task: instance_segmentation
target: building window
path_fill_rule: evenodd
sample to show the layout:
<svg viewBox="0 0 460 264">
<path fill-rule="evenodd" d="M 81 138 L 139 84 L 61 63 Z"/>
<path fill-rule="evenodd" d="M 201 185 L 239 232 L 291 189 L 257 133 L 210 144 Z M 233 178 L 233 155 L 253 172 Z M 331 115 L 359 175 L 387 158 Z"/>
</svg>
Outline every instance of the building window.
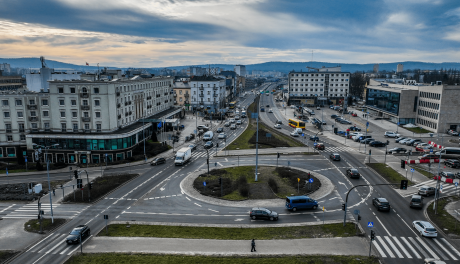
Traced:
<svg viewBox="0 0 460 264">
<path fill-rule="evenodd" d="M 25 131 L 24 126 L 24 124 L 23 123 L 19 123 L 18 125 L 19 129 L 19 132 L 24 132 Z"/>
<path fill-rule="evenodd" d="M 87 93 L 87 88 L 85 87 L 82 88 L 82 93 Z"/>
<path fill-rule="evenodd" d="M 85 123 L 87 124 L 84 124 L 85 130 L 89 130 L 90 128 L 89 124 Z"/>
<path fill-rule="evenodd" d="M 49 130 L 50 126 L 49 127 L 49 123 L 44 123 L 44 126 L 45 130 Z"/>
<path fill-rule="evenodd" d="M 64 88 L 58 88 L 58 93 L 60 93 L 60 94 L 64 93 Z"/>
<path fill-rule="evenodd" d="M 72 116 L 73 118 L 77 118 L 77 112 L 72 112 Z"/>
<path fill-rule="evenodd" d="M 66 104 L 64 103 L 65 101 L 61 99 L 60 101 L 59 99 L 59 104 L 60 106 L 64 106 Z"/>
<path fill-rule="evenodd" d="M 43 101 L 42 99 L 42 105 L 44 106 L 48 106 L 48 100 L 44 99 Z"/>
<path fill-rule="evenodd" d="M 101 132 L 101 124 L 96 124 L 96 126 L 97 132 Z"/>
<path fill-rule="evenodd" d="M 8 100 L 2 100 L 2 106 L 8 106 L 9 104 Z"/>
<path fill-rule="evenodd" d="M 10 118 L 10 112 L 4 112 L 4 118 Z"/>
<path fill-rule="evenodd" d="M 35 105 L 35 100 L 29 100 L 29 104 L 31 105 Z"/>
<path fill-rule="evenodd" d="M 43 116 L 45 117 L 49 117 L 49 112 L 47 111 L 43 111 Z"/>
<path fill-rule="evenodd" d="M 95 112 L 95 114 L 96 118 L 100 118 L 101 117 L 101 113 L 99 112 Z"/>
<path fill-rule="evenodd" d="M 62 132 L 66 132 L 66 124 L 65 123 L 61 123 L 61 130 Z"/>
<path fill-rule="evenodd" d="M 182 90 L 179 90 L 179 94 L 182 95 Z"/>
<path fill-rule="evenodd" d="M 77 92 L 76 91 L 76 89 L 74 88 L 70 88 L 70 92 L 73 93 Z"/>
<path fill-rule="evenodd" d="M 61 118 L 65 118 L 65 111 L 61 111 L 60 114 Z"/>
<path fill-rule="evenodd" d="M 94 103 L 95 101 L 95 106 L 100 106 L 100 100 L 95 100 Z"/>
<path fill-rule="evenodd" d="M 20 118 L 24 117 L 23 116 L 23 112 L 17 112 L 17 116 Z"/>
<path fill-rule="evenodd" d="M 89 117 L 89 112 L 84 112 L 84 117 L 87 117 L 85 118 Z"/>
<path fill-rule="evenodd" d="M 86 106 L 88 105 L 88 100 L 83 100 L 83 105 Z"/>
<path fill-rule="evenodd" d="M 25 141 L 26 140 L 26 136 L 24 135 L 20 135 L 20 139 L 21 141 Z"/>
<path fill-rule="evenodd" d="M 99 88 L 95 88 L 93 89 L 95 94 L 99 94 Z"/>
<path fill-rule="evenodd" d="M 22 100 L 15 100 L 16 106 L 22 106 Z"/>
<path fill-rule="evenodd" d="M 13 139 L 12 135 L 7 135 L 7 141 L 13 141 Z"/>
<path fill-rule="evenodd" d="M 37 129 L 38 128 L 37 123 L 31 123 L 31 127 L 34 129 Z"/>
<path fill-rule="evenodd" d="M 74 131 L 78 131 L 78 124 L 77 123 L 73 123 L 73 129 Z"/>
<path fill-rule="evenodd" d="M 71 104 L 72 106 L 76 106 L 77 103 L 76 100 L 71 100 Z"/>
</svg>

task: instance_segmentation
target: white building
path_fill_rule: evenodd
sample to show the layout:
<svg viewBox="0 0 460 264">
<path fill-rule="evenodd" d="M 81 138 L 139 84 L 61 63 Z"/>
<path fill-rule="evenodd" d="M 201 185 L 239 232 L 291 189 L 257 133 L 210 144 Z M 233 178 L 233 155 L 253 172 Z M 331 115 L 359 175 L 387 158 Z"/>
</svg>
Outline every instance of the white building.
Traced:
<svg viewBox="0 0 460 264">
<path fill-rule="evenodd" d="M 0 66 L 0 71 L 3 71 L 7 73 L 11 73 L 11 69 L 10 64 L 6 63 L 1 63 Z"/>
<path fill-rule="evenodd" d="M 224 107 L 224 102 L 226 98 L 226 79 L 217 78 L 212 76 L 195 76 L 190 79 L 191 99 L 191 106 L 195 109 L 203 109 L 215 111 Z"/>
<path fill-rule="evenodd" d="M 403 64 L 398 64 L 397 67 L 396 73 L 397 71 L 397 73 L 402 72 L 403 72 Z"/>
<path fill-rule="evenodd" d="M 49 88 L 49 81 L 53 81 L 55 80 L 59 81 L 70 80 L 80 80 L 81 72 L 76 71 L 71 69 L 60 69 L 44 68 L 41 68 L 30 71 L 32 72 L 26 74 L 26 82 L 29 90 L 39 92 L 43 89 L 46 93 Z"/>
<path fill-rule="evenodd" d="M 234 71 L 235 71 L 237 75 L 244 77 L 247 75 L 246 67 L 243 65 L 235 65 L 234 67 Z"/>
</svg>

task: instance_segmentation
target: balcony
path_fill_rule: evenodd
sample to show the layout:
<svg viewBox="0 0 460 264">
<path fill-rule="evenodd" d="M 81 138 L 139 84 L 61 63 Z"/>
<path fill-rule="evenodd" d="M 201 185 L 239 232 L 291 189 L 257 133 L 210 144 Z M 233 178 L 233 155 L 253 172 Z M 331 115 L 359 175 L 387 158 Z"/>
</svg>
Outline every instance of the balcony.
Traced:
<svg viewBox="0 0 460 264">
<path fill-rule="evenodd" d="M 127 103 L 130 105 L 133 103 L 130 101 Z"/>
<path fill-rule="evenodd" d="M 190 94 L 186 93 L 183 95 L 187 98 L 190 96 L 188 95 Z"/>
<path fill-rule="evenodd" d="M 83 98 L 89 98 L 89 94 L 87 93 L 80 93 L 80 96 Z"/>
<path fill-rule="evenodd" d="M 175 97 L 177 97 L 177 94 L 175 93 L 172 95 Z"/>
<path fill-rule="evenodd" d="M 25 131 L 25 129 L 24 128 L 20 128 L 19 131 L 20 133 L 24 133 Z"/>
<path fill-rule="evenodd" d="M 127 111 L 125 114 L 126 118 L 129 114 Z"/>
<path fill-rule="evenodd" d="M 116 96 L 120 96 L 120 92 L 118 92 L 117 91 Z"/>
<path fill-rule="evenodd" d="M 214 92 L 213 97 L 219 97 L 219 94 L 215 93 Z"/>
<path fill-rule="evenodd" d="M 203 97 L 204 97 L 204 94 L 201 94 L 198 96 Z"/>
<path fill-rule="evenodd" d="M 29 117 L 29 121 L 34 122 L 38 121 L 40 119 L 37 117 Z"/>
<path fill-rule="evenodd" d="M 90 117 L 82 117 L 82 122 L 90 122 L 91 121 Z"/>
<path fill-rule="evenodd" d="M 213 90 L 218 90 L 218 87 L 213 87 Z"/>
<path fill-rule="evenodd" d="M 160 94 L 156 94 L 156 98 L 159 98 L 161 95 Z"/>
<path fill-rule="evenodd" d="M 148 95 L 147 100 L 151 100 L 152 98 L 153 97 L 149 96 Z"/>
<path fill-rule="evenodd" d="M 178 101 L 174 100 L 174 104 L 177 104 L 177 102 Z"/>
<path fill-rule="evenodd" d="M 129 111 L 129 115 L 132 115 L 132 111 Z"/>
<path fill-rule="evenodd" d="M 119 102 L 117 105 L 117 108 L 120 108 L 121 106 L 121 104 Z"/>
<path fill-rule="evenodd" d="M 121 115 L 118 115 L 118 119 L 121 119 Z"/>
<path fill-rule="evenodd" d="M 185 104 L 189 104 L 189 101 L 187 100 L 185 100 Z"/>
<path fill-rule="evenodd" d="M 128 102 L 123 103 L 125 104 L 126 107 L 128 104 Z"/>
<path fill-rule="evenodd" d="M 84 110 L 90 110 L 90 106 L 88 105 L 81 105 L 81 109 Z"/>
<path fill-rule="evenodd" d="M 199 104 L 202 105 L 205 103 L 202 101 L 200 101 Z"/>
<path fill-rule="evenodd" d="M 12 129 L 6 129 L 6 133 L 12 133 Z"/>
<path fill-rule="evenodd" d="M 199 90 L 204 90 L 204 87 L 199 87 Z"/>
<path fill-rule="evenodd" d="M 91 130 L 90 129 L 86 129 L 85 128 L 84 133 L 91 133 Z"/>
<path fill-rule="evenodd" d="M 31 104 L 27 105 L 28 109 L 31 110 L 36 110 L 37 109 L 37 105 L 29 105 Z"/>
</svg>

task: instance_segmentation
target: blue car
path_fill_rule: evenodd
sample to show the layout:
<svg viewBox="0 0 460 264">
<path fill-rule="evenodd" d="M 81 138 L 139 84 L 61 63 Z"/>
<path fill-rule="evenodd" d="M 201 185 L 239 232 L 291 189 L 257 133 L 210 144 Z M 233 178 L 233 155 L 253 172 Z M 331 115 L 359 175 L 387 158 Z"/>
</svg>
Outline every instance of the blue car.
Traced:
<svg viewBox="0 0 460 264">
<path fill-rule="evenodd" d="M 315 141 L 319 141 L 319 138 L 316 136 L 310 136 L 310 140 Z"/>
<path fill-rule="evenodd" d="M 345 133 L 347 132 L 343 131 L 339 131 L 338 130 L 337 135 L 341 136 L 345 136 Z"/>
<path fill-rule="evenodd" d="M 312 209 L 314 210 L 318 208 L 318 201 L 314 200 L 307 196 L 291 196 L 286 198 L 286 203 L 285 205 L 287 209 L 293 211 L 297 211 L 297 209 Z"/>
</svg>

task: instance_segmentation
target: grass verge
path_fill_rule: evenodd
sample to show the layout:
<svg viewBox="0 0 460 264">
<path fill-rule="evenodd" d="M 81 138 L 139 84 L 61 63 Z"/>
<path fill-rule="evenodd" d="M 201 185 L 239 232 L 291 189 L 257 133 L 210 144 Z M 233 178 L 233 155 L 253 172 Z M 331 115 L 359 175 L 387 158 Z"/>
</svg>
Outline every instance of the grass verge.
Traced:
<svg viewBox="0 0 460 264">
<path fill-rule="evenodd" d="M 1 250 L 0 253 L 0 263 L 5 263 L 6 259 L 7 260 L 16 254 L 20 252 L 16 251 L 8 250 Z"/>
<path fill-rule="evenodd" d="M 125 224 L 115 224 L 109 225 L 109 237 L 147 237 L 170 238 L 201 239 L 238 240 L 245 240 L 256 239 L 260 240 L 283 239 L 318 238 L 347 237 L 351 237 L 356 235 L 355 224 L 349 222 L 344 228 L 341 222 L 336 224 L 331 224 L 308 226 L 274 227 L 252 228 L 235 228 L 203 227 L 174 226 L 154 225 L 144 225 L 130 224 L 129 227 Z M 106 236 L 105 230 L 102 230 L 97 236 Z"/>
<path fill-rule="evenodd" d="M 48 218 L 44 219 L 42 219 L 42 229 L 44 233 L 47 233 L 52 230 L 60 226 L 66 222 L 66 219 L 62 219 L 56 218 L 54 219 L 54 223 L 52 223 L 52 220 Z M 37 233 L 39 233 L 40 229 L 40 221 L 37 219 L 31 219 L 24 224 L 24 230 L 28 232 Z"/>
<path fill-rule="evenodd" d="M 367 166 L 373 169 L 390 183 L 394 183 L 398 185 L 400 184 L 401 180 L 408 180 L 400 174 L 389 166 L 383 163 L 366 163 Z M 410 186 L 412 183 L 410 180 L 408 183 Z"/>
<path fill-rule="evenodd" d="M 433 172 L 430 173 L 430 172 L 423 169 L 417 166 L 412 166 L 412 168 L 421 174 L 425 176 L 430 179 L 432 179 L 434 176 Z"/>
<path fill-rule="evenodd" d="M 450 198 L 442 199 L 438 200 L 438 206 L 437 210 L 438 214 L 435 214 L 435 211 L 433 210 L 433 206 L 428 206 L 427 211 L 429 218 L 445 233 L 452 238 L 460 238 L 460 223 L 451 215 L 445 210 L 445 208 L 449 202 L 457 201 L 460 199 L 457 197 L 448 197 Z M 451 237 L 455 235 L 457 237 Z"/>
<path fill-rule="evenodd" d="M 80 254 L 74 255 L 64 264 L 91 263 L 134 263 L 138 264 L 157 263 L 188 263 L 199 263 L 208 264 L 220 263 L 224 264 L 231 263 L 240 263 L 244 264 L 249 263 L 272 263 L 295 264 L 299 263 L 320 264 L 326 263 L 329 264 L 378 264 L 379 262 L 378 257 L 356 256 L 345 256 L 323 255 L 308 255 L 286 256 L 282 257 L 278 256 L 263 257 L 259 256 L 242 257 L 236 256 L 226 257 L 204 256 L 197 255 L 193 256 L 183 255 L 170 255 L 148 254 L 131 254 L 109 253 L 99 253 L 95 254 Z"/>
<path fill-rule="evenodd" d="M 402 128 L 410 131 L 414 133 L 420 134 L 421 133 L 431 133 L 433 132 L 419 127 L 409 128 L 401 126 L 400 127 Z"/>
</svg>

